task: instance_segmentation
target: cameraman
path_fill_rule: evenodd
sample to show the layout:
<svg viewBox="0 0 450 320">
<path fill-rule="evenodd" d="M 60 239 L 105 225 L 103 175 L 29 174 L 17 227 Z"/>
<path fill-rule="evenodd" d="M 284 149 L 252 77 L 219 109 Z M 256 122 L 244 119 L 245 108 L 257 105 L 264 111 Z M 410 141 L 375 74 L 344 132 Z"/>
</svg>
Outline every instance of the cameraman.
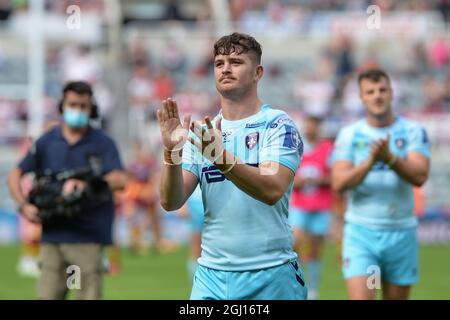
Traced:
<svg viewBox="0 0 450 320">
<path fill-rule="evenodd" d="M 77 215 L 63 220 L 56 224 L 43 223 L 42 242 L 40 261 L 41 272 L 37 288 L 38 299 L 65 299 L 68 288 L 67 277 L 69 276 L 67 266 L 78 265 L 80 272 L 80 287 L 77 291 L 77 299 L 101 299 L 102 250 L 104 246 L 112 243 L 112 227 L 114 212 L 111 191 L 122 189 L 127 181 L 115 142 L 102 131 L 89 126 L 89 118 L 97 118 L 97 107 L 93 101 L 93 92 L 89 84 L 82 82 L 70 82 L 63 88 L 63 99 L 59 107 L 64 122 L 42 135 L 15 169 L 9 175 L 8 182 L 10 191 L 19 206 L 19 212 L 31 222 L 40 223 L 39 210 L 35 205 L 31 204 L 22 192 L 20 184 L 22 175 L 29 172 L 59 172 L 89 166 L 88 157 L 94 154 L 102 163 L 102 175 L 108 200 L 99 203 L 88 200 L 83 204 L 81 212 Z M 76 179 L 68 179 L 63 184 L 61 192 L 65 196 L 87 189 L 89 182 Z"/>
</svg>

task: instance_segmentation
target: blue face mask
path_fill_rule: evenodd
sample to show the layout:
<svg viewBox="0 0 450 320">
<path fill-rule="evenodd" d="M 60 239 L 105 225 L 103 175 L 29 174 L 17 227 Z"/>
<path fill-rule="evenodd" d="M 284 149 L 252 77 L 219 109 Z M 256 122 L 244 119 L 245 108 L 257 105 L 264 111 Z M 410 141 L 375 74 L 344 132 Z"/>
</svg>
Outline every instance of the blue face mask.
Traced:
<svg viewBox="0 0 450 320">
<path fill-rule="evenodd" d="M 69 127 L 74 128 L 81 128 L 87 126 L 89 121 L 89 116 L 85 113 L 78 110 L 76 110 L 69 108 L 65 108 L 63 115 L 64 121 Z"/>
</svg>

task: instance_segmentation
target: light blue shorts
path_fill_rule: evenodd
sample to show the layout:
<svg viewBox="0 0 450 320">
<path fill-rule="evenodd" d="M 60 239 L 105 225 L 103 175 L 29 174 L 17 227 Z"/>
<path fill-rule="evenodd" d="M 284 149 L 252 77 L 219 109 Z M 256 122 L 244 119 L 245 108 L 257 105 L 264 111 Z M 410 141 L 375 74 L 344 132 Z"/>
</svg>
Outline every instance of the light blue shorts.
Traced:
<svg viewBox="0 0 450 320">
<path fill-rule="evenodd" d="M 190 223 L 191 231 L 194 232 L 201 233 L 203 225 L 204 217 L 204 210 L 202 200 L 201 202 L 201 198 L 200 201 L 194 200 L 188 200 L 187 204 L 189 212 L 190 218 Z"/>
<path fill-rule="evenodd" d="M 199 265 L 194 277 L 193 286 L 190 299 L 193 300 L 305 300 L 307 297 L 307 289 L 304 280 L 303 272 L 296 258 L 288 263 L 270 268 L 241 272 L 216 270 Z"/>
<path fill-rule="evenodd" d="M 331 214 L 327 211 L 306 212 L 300 209 L 296 208 L 291 208 L 289 214 L 289 222 L 292 227 L 297 228 L 310 233 L 314 235 L 323 236 L 327 235 L 330 228 L 331 220 Z"/>
<path fill-rule="evenodd" d="M 344 233 L 342 249 L 342 253 L 343 263 L 342 267 L 344 275 L 346 279 L 356 276 L 372 276 L 377 272 L 381 273 L 382 280 L 397 285 L 412 285 L 418 281 L 418 245 L 416 231 L 416 227 L 403 229 L 385 230 L 377 230 L 368 228 L 357 224 L 347 223 L 344 228 Z"/>
</svg>

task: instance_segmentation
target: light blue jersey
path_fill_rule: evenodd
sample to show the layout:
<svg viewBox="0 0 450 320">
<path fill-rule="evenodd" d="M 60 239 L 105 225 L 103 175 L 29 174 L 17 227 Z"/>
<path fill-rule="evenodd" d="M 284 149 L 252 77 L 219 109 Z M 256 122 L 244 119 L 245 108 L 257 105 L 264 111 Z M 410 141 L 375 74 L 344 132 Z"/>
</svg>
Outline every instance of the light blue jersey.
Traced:
<svg viewBox="0 0 450 320">
<path fill-rule="evenodd" d="M 191 172 L 198 177 L 201 187 L 205 210 L 205 220 L 202 232 L 202 254 L 199 260 L 199 264 L 212 269 L 227 271 L 244 271 L 268 268 L 286 263 L 297 257 L 292 248 L 292 235 L 288 220 L 288 205 L 293 183 L 293 181 L 283 196 L 275 205 L 270 206 L 251 197 L 241 190 L 230 181 L 210 162 L 201 156 L 195 146 L 186 143 L 183 153 L 183 169 Z M 273 109 L 265 103 L 258 113 L 250 117 L 235 121 L 221 120 L 224 147 L 246 163 L 255 167 L 266 161 L 273 161 L 290 169 L 295 175 L 302 153 L 302 142 L 294 123 L 285 112 Z M 222 115 L 220 114 L 214 118 L 213 123 Z"/>
<path fill-rule="evenodd" d="M 192 194 L 187 201 L 187 204 L 190 217 L 190 221 L 191 231 L 199 233 L 202 231 L 203 225 L 204 212 L 202 196 L 200 185 L 198 185 Z"/>
<path fill-rule="evenodd" d="M 393 229 L 414 227 L 417 223 L 414 212 L 413 186 L 401 178 L 386 164 L 382 162 L 377 162 L 360 185 L 349 191 L 348 206 L 345 216 L 346 222 L 354 223 L 375 229 Z M 373 142 L 386 137 L 389 132 L 390 138 L 390 152 L 403 159 L 411 152 L 420 153 L 426 157 L 430 157 L 430 146 L 425 129 L 417 123 L 398 116 L 391 126 L 383 128 L 370 127 L 365 119 L 344 128 L 340 131 L 336 140 L 333 160 L 349 160 L 356 166 L 367 159 Z"/>
</svg>

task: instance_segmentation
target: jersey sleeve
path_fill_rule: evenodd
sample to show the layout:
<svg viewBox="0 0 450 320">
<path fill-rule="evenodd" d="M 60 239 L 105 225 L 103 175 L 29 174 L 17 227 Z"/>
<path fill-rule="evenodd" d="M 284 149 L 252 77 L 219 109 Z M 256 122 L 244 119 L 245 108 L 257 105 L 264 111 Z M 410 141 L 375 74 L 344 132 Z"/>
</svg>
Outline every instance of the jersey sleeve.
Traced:
<svg viewBox="0 0 450 320">
<path fill-rule="evenodd" d="M 192 173 L 200 180 L 201 175 L 200 174 L 201 155 L 200 154 L 197 149 L 193 144 L 188 141 L 187 140 L 183 147 L 182 162 L 182 169 L 188 171 Z M 190 137 L 194 138 L 194 134 L 191 132 L 189 132 Z"/>
<path fill-rule="evenodd" d="M 266 136 L 262 144 L 259 155 L 259 164 L 268 161 L 274 161 L 292 170 L 294 174 L 295 174 L 299 165 L 303 151 L 303 142 L 293 121 L 286 115 L 285 115 L 272 120 L 267 127 L 267 131 Z"/>
<path fill-rule="evenodd" d="M 124 170 L 123 166 L 118 149 L 115 143 L 112 139 L 108 139 L 106 144 L 106 149 L 103 156 L 103 169 L 105 174 L 106 174 L 114 170 Z"/>
<path fill-rule="evenodd" d="M 416 125 L 409 130 L 409 134 L 410 140 L 407 148 L 407 152 L 416 152 L 421 154 L 428 158 L 430 157 L 430 143 L 427 132 L 422 126 L 418 125 Z"/>
<path fill-rule="evenodd" d="M 38 142 L 36 140 L 30 147 L 23 159 L 19 162 L 18 166 L 22 172 L 23 173 L 27 173 L 35 171 L 39 170 L 38 165 L 38 159 L 39 155 L 37 154 L 38 150 L 37 145 Z"/>
<path fill-rule="evenodd" d="M 354 161 L 352 153 L 352 130 L 349 128 L 343 128 L 339 133 L 335 141 L 334 148 L 332 155 L 332 163 L 341 160 L 345 160 Z"/>
</svg>

